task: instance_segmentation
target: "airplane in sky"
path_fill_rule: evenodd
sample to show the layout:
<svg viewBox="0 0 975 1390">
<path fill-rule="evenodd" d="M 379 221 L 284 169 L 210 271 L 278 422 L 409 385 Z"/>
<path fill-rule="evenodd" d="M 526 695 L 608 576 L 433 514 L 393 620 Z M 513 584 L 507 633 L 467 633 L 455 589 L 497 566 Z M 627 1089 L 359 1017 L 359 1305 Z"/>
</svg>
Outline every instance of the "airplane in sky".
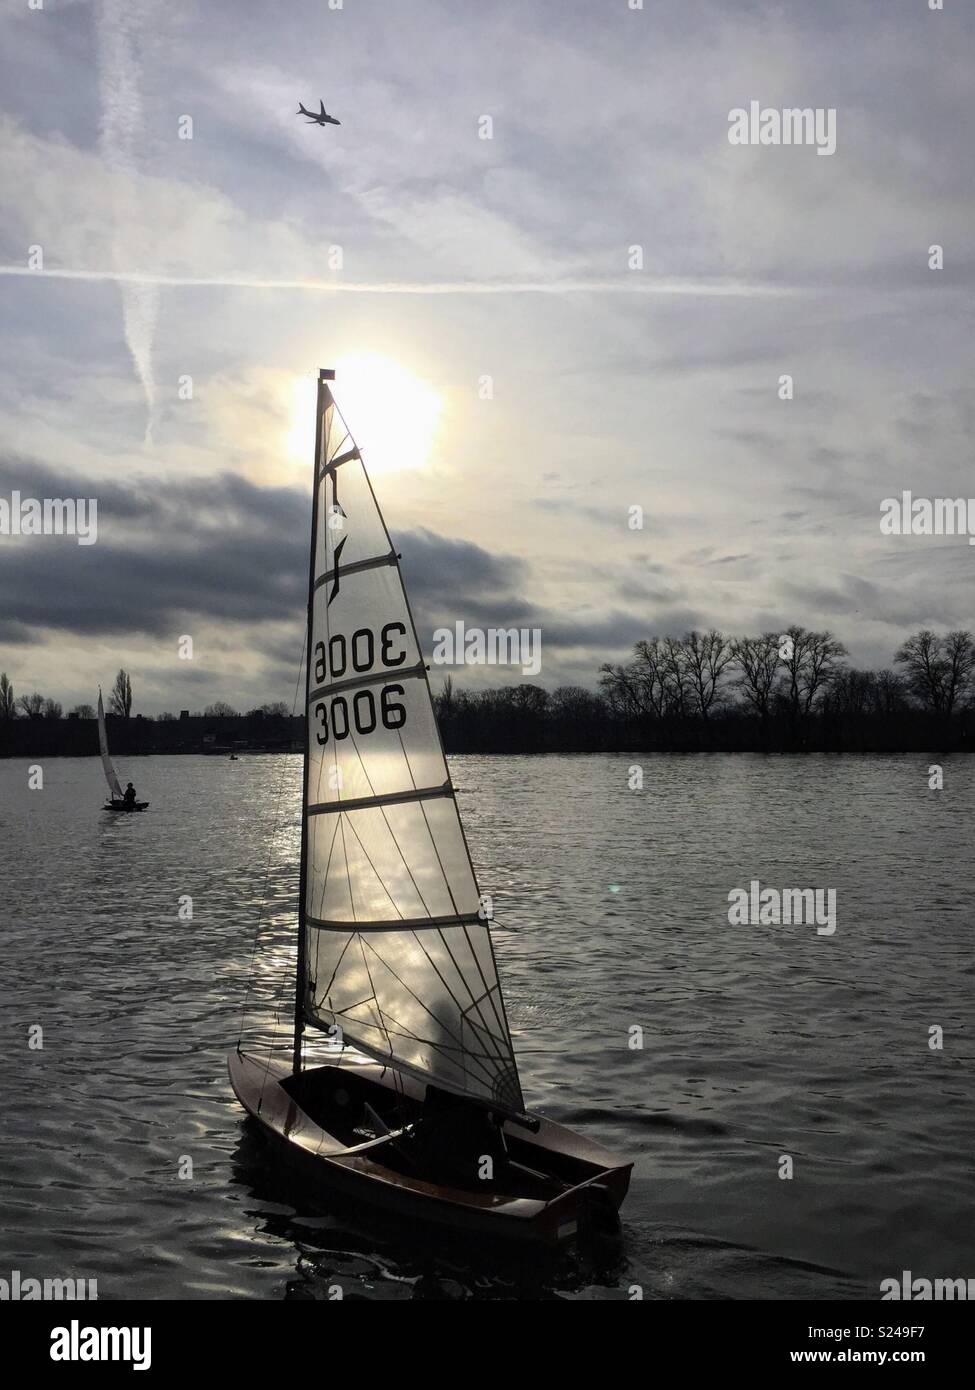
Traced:
<svg viewBox="0 0 975 1390">
<path fill-rule="evenodd" d="M 340 121 L 326 113 L 323 101 L 320 101 L 320 113 L 315 113 L 308 110 L 299 102 L 298 112 L 295 114 L 300 114 L 306 116 L 311 123 L 315 123 L 321 125 L 330 124 L 341 125 Z"/>
</svg>

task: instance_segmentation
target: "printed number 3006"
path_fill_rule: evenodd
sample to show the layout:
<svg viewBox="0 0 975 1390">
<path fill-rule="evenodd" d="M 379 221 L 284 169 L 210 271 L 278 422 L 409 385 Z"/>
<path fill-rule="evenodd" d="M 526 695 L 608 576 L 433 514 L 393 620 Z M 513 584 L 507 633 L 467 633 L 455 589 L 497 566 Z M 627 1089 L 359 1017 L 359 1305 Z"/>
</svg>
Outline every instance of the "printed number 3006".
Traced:
<svg viewBox="0 0 975 1390">
<path fill-rule="evenodd" d="M 377 711 L 373 691 L 367 688 L 357 693 L 352 701 L 351 715 L 345 695 L 336 695 L 328 703 L 320 702 L 315 705 L 315 713 L 321 727 L 316 731 L 318 745 L 328 744 L 329 730 L 337 742 L 346 738 L 354 728 L 359 735 L 367 735 L 377 728 Z M 391 684 L 382 687 L 379 700 L 379 716 L 385 728 L 400 729 L 406 722 L 405 706 L 391 696 L 404 694 L 403 685 Z"/>
</svg>

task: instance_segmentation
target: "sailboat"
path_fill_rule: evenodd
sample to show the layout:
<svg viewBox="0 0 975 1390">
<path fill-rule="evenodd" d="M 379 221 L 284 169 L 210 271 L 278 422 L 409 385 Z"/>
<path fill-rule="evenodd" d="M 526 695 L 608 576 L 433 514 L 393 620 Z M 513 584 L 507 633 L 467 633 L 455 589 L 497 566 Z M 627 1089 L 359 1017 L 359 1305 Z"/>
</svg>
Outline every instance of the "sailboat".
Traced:
<svg viewBox="0 0 975 1390">
<path fill-rule="evenodd" d="M 358 448 L 336 406 L 330 384 L 334 371 L 319 372 L 307 622 L 306 712 L 294 1032 L 289 1060 L 237 1049 L 228 1057 L 231 1083 L 240 1103 L 311 1182 L 452 1230 L 562 1244 L 589 1230 L 616 1230 L 632 1167 L 595 1142 L 525 1108 L 484 902 L 479 892 L 439 734 L 427 673 L 398 561 Z M 316 1061 L 304 1055 L 313 1037 L 328 1044 Z"/>
<path fill-rule="evenodd" d="M 148 801 L 135 801 L 130 804 L 125 801 L 123 792 L 108 749 L 107 732 L 101 688 L 99 688 L 97 712 L 98 719 L 99 749 L 104 772 L 109 789 L 110 800 L 105 804 L 104 809 L 118 812 L 143 811 L 150 805 Z"/>
</svg>

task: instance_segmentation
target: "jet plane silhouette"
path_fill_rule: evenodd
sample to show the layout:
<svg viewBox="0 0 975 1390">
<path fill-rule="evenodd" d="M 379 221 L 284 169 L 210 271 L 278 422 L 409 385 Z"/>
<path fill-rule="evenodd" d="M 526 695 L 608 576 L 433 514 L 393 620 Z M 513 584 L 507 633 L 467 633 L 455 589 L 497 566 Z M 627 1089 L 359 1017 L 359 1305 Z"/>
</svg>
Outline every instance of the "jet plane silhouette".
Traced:
<svg viewBox="0 0 975 1390">
<path fill-rule="evenodd" d="M 314 113 L 308 110 L 299 102 L 298 112 L 295 114 L 301 114 L 308 118 L 311 123 L 315 123 L 321 125 L 330 124 L 341 125 L 340 121 L 326 113 L 323 101 L 320 100 L 320 113 Z"/>
</svg>

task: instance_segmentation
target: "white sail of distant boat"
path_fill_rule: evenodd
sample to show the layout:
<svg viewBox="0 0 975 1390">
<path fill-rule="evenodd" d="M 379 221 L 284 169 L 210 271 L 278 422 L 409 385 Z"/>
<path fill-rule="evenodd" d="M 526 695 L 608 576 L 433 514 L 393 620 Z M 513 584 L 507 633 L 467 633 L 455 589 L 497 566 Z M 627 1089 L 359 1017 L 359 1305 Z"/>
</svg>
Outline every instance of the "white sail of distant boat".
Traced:
<svg viewBox="0 0 975 1390">
<path fill-rule="evenodd" d="M 304 1023 L 328 1030 L 369 1055 L 448 1090 L 493 1102 L 514 1114 L 525 1109 L 487 923 L 479 913 L 480 897 L 438 731 L 425 665 L 393 547 L 357 447 L 335 405 L 330 389 L 323 385 L 312 550 L 302 876 L 303 886 L 296 1039 Z"/>
<path fill-rule="evenodd" d="M 98 720 L 99 748 L 104 771 L 112 799 L 120 801 L 123 799 L 123 792 L 109 753 L 104 709 L 101 690 L 99 688 L 98 707 Z"/>
</svg>

